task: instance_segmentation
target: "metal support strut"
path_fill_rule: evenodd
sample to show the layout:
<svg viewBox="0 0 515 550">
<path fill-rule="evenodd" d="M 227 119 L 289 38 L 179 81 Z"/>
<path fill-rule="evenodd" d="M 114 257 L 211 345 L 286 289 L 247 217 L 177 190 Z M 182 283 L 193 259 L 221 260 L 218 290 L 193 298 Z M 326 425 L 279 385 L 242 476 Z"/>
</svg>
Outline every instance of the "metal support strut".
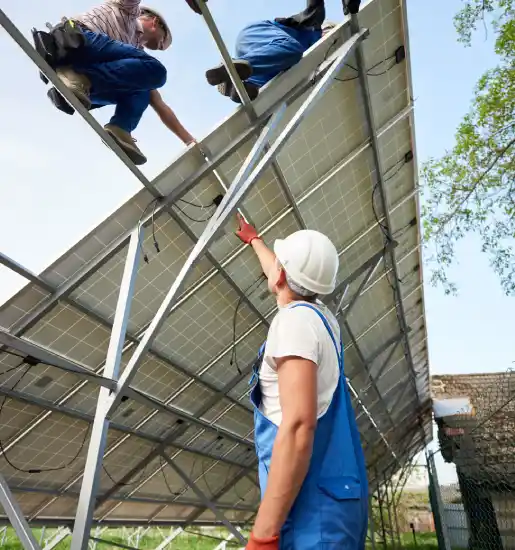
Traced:
<svg viewBox="0 0 515 550">
<path fill-rule="evenodd" d="M 0 473 L 0 503 L 20 540 L 25 550 L 42 550 L 35 538 L 23 514 L 21 509 L 10 490 L 4 477 Z"/>
<path fill-rule="evenodd" d="M 91 434 L 84 474 L 77 510 L 71 545 L 71 550 L 87 550 L 100 474 L 100 470 L 106 445 L 109 425 L 108 414 L 111 401 L 109 389 L 102 387 L 99 392 L 96 412 Z M 104 373 L 106 377 L 116 380 L 118 376 L 129 316 L 131 303 L 138 267 L 140 252 L 140 227 L 133 231 L 131 236 L 121 283 Z"/>
</svg>

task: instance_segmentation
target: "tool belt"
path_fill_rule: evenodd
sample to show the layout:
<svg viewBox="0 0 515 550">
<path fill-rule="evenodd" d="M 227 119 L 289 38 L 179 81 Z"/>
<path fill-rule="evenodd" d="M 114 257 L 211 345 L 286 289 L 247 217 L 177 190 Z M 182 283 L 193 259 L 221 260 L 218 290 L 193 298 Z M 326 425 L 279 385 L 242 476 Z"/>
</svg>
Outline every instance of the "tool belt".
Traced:
<svg viewBox="0 0 515 550">
<path fill-rule="evenodd" d="M 85 38 L 82 31 L 83 26 L 70 19 L 63 18 L 60 23 L 53 27 L 47 24 L 49 31 L 41 31 L 32 28 L 33 39 L 36 51 L 41 55 L 49 65 L 53 68 L 67 63 L 71 52 L 85 46 Z"/>
</svg>

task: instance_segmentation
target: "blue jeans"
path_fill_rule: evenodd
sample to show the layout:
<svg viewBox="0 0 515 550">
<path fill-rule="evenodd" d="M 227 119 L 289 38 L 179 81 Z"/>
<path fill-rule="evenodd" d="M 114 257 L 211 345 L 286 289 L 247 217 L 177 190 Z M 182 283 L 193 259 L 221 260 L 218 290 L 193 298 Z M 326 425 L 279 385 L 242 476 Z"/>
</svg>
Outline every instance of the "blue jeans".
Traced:
<svg viewBox="0 0 515 550">
<path fill-rule="evenodd" d="M 321 38 L 321 30 L 301 29 L 296 29 L 271 21 L 260 21 L 244 28 L 238 36 L 236 44 L 236 59 L 246 60 L 252 65 L 253 71 L 252 77 L 247 81 L 257 86 L 261 87 L 274 77 L 298 63 L 301 59 L 305 51 Z"/>
<path fill-rule="evenodd" d="M 159 61 L 142 50 L 130 45 L 111 39 L 106 35 L 89 31 L 83 31 L 87 44 L 73 53 L 71 64 L 75 71 L 88 77 L 91 83 L 91 96 L 92 108 L 107 105 L 116 105 L 115 113 L 110 122 L 128 132 L 132 132 L 137 126 L 150 102 L 150 92 L 163 86 L 166 81 L 166 69 Z"/>
</svg>

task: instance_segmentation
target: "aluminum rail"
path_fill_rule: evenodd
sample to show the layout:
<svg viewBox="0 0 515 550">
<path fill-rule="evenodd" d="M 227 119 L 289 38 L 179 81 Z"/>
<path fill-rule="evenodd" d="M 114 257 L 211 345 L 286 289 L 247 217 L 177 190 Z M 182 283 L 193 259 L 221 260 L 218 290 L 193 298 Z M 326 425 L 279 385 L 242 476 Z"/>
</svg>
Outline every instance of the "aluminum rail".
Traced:
<svg viewBox="0 0 515 550">
<path fill-rule="evenodd" d="M 379 192 L 384 218 L 384 226 L 388 236 L 389 242 L 393 240 L 391 220 L 387 198 L 385 181 L 383 175 L 379 144 L 377 132 L 375 126 L 369 87 L 362 45 L 360 43 L 356 49 L 356 62 L 366 118 L 372 150 L 373 160 L 379 187 Z M 408 337 L 408 330 L 404 308 L 402 292 L 396 259 L 394 251 L 390 250 L 389 253 L 392 271 L 394 276 L 394 297 L 398 311 L 399 324 L 404 335 L 405 343 L 405 352 L 409 366 L 412 372 L 412 381 L 420 406 L 422 406 L 422 402 L 418 390 L 416 382 L 416 371 L 411 353 L 410 344 Z M 353 14 L 351 17 L 351 31 L 354 33 L 359 31 L 360 27 L 357 15 Z"/>
</svg>

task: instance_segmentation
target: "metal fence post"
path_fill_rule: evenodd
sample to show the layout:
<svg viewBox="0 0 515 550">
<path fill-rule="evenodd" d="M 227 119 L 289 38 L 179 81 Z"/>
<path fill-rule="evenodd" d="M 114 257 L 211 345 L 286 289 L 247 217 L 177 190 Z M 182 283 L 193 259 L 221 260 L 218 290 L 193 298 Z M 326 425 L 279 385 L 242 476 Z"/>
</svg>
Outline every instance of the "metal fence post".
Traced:
<svg viewBox="0 0 515 550">
<path fill-rule="evenodd" d="M 447 527 L 443 513 L 444 513 L 443 506 L 433 453 L 431 454 L 427 453 L 426 458 L 428 467 L 429 481 L 429 488 L 430 502 L 433 514 L 439 547 L 442 550 L 451 550 Z"/>
</svg>

